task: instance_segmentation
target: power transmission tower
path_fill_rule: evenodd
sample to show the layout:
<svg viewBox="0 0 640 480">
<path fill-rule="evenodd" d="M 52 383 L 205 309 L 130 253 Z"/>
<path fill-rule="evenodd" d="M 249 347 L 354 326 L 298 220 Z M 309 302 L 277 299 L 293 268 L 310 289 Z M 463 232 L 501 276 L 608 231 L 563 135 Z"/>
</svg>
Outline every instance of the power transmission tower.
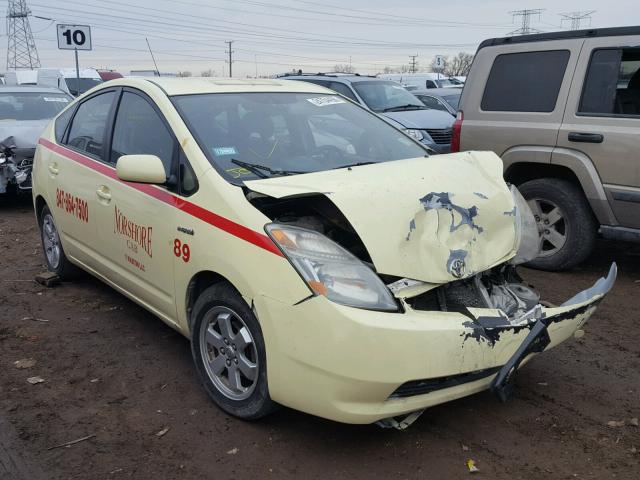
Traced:
<svg viewBox="0 0 640 480">
<path fill-rule="evenodd" d="M 590 26 L 591 24 L 591 15 L 597 11 L 592 10 L 590 11 L 578 11 L 558 14 L 562 17 L 561 22 L 562 25 L 565 21 L 571 21 L 571 30 L 576 30 L 580 29 L 583 20 L 588 20 Z"/>
<path fill-rule="evenodd" d="M 531 27 L 530 25 L 531 21 L 531 17 L 537 15 L 540 20 L 541 13 L 546 9 L 525 9 L 523 10 L 512 11 L 508 12 L 512 15 L 514 22 L 517 17 L 521 17 L 521 27 L 507 34 L 510 35 L 525 35 L 535 33 L 540 33 L 540 31 Z"/>
<path fill-rule="evenodd" d="M 416 73 L 417 69 L 417 63 L 416 58 L 418 57 L 417 53 L 416 55 L 410 55 L 411 61 L 409 66 L 410 70 L 410 73 Z"/>
<path fill-rule="evenodd" d="M 9 0 L 7 14 L 7 35 L 8 39 L 7 54 L 7 69 L 29 68 L 30 69 L 38 68 L 41 66 L 35 43 L 30 26 L 28 17 L 31 13 L 26 4 L 26 0 Z"/>
<path fill-rule="evenodd" d="M 229 76 L 231 79 L 232 75 L 232 65 L 233 61 L 232 59 L 232 55 L 234 52 L 232 49 L 232 45 L 233 41 L 227 41 L 224 43 L 228 44 L 228 51 L 224 51 L 229 55 L 229 59 L 227 62 L 229 65 Z"/>
</svg>

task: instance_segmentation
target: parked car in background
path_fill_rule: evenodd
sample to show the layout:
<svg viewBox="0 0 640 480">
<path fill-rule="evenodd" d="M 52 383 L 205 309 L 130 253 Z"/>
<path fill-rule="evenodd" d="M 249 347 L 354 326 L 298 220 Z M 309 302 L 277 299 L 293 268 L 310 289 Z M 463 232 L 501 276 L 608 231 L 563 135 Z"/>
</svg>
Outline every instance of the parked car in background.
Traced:
<svg viewBox="0 0 640 480">
<path fill-rule="evenodd" d="M 225 412 L 250 421 L 268 414 L 280 404 L 336 421 L 403 428 L 428 407 L 491 388 L 505 400 L 520 362 L 575 336 L 614 283 L 617 269 L 612 265 L 609 276 L 555 308 L 541 301 L 538 293 L 519 279 L 514 266 L 537 254 L 537 230 L 530 209 L 515 188 L 504 184 L 500 159 L 490 151 L 428 157 L 426 148 L 366 109 L 325 88 L 310 83 L 271 80 L 134 78 L 109 81 L 76 101 L 49 124 L 39 142 L 34 167 L 33 199 L 47 267 L 66 280 L 78 265 L 120 291 L 190 339 L 194 367 L 208 395 Z"/>
<path fill-rule="evenodd" d="M 439 73 L 405 73 L 401 74 L 381 74 L 377 75 L 377 78 L 393 81 L 409 86 L 414 86 L 421 90 L 423 89 L 440 88 L 458 88 L 463 86 L 463 82 Z"/>
<path fill-rule="evenodd" d="M 287 75 L 281 78 L 289 80 L 299 80 L 323 86 L 335 91 L 370 110 L 380 115 L 396 127 L 401 129 L 430 148 L 437 153 L 448 153 L 450 149 L 453 119 L 443 112 L 426 108 L 421 101 L 396 82 L 383 80 L 375 77 L 362 76 L 355 74 L 320 74 L 316 75 Z"/>
<path fill-rule="evenodd" d="M 112 70 L 97 70 L 97 72 L 102 80 L 105 81 L 111 80 L 119 78 L 123 78 L 122 74 L 116 71 Z"/>
<path fill-rule="evenodd" d="M 415 90 L 411 92 L 413 94 L 424 103 L 424 105 L 430 108 L 447 112 L 456 117 L 460 98 L 462 92 L 461 89 L 449 88 L 444 89 Z"/>
<path fill-rule="evenodd" d="M 56 115 L 73 100 L 69 95 L 55 88 L 32 86 L 0 86 L 0 194 L 4 194 L 9 190 L 31 190 L 31 171 L 34 153 L 38 139 L 51 119 Z"/>
<path fill-rule="evenodd" d="M 561 32 L 486 40 L 480 45 L 461 98 L 460 109 L 454 128 L 453 150 L 492 150 L 503 158 L 506 180 L 518 186 L 534 211 L 543 240 L 541 255 L 530 264 L 541 269 L 560 270 L 576 266 L 590 254 L 598 231 L 606 238 L 640 241 L 640 50 L 640 26 Z"/>
</svg>

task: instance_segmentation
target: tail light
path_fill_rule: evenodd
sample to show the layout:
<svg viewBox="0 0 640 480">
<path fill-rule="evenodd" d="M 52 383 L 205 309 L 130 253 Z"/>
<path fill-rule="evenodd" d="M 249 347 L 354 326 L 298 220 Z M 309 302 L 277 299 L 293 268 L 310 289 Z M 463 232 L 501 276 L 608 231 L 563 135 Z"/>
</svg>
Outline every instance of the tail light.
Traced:
<svg viewBox="0 0 640 480">
<path fill-rule="evenodd" d="M 456 119 L 453 124 L 452 129 L 451 152 L 459 152 L 461 145 L 460 146 L 462 124 L 464 117 L 463 111 L 459 110 L 457 113 Z"/>
</svg>

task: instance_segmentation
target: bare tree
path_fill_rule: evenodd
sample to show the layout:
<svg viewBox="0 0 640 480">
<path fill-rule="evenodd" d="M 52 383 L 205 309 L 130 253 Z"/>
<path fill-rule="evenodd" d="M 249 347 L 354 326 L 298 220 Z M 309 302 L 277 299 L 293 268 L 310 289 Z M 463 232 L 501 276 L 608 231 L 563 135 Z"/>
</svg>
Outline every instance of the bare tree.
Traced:
<svg viewBox="0 0 640 480">
<path fill-rule="evenodd" d="M 214 77 L 216 76 L 216 72 L 210 68 L 211 69 L 206 70 L 201 72 L 201 76 L 204 77 Z"/>
<path fill-rule="evenodd" d="M 189 71 L 179 71 L 177 74 L 178 77 L 188 77 L 192 76 L 192 73 Z"/>
<path fill-rule="evenodd" d="M 353 73 L 354 71 L 352 65 L 346 64 L 336 64 L 334 67 L 333 71 L 335 72 L 344 73 Z"/>
<path fill-rule="evenodd" d="M 445 70 L 445 73 L 450 76 L 466 76 L 469 72 L 474 56 L 471 54 L 464 52 L 460 52 L 455 56 L 450 59 L 451 60 L 447 59 Z"/>
</svg>

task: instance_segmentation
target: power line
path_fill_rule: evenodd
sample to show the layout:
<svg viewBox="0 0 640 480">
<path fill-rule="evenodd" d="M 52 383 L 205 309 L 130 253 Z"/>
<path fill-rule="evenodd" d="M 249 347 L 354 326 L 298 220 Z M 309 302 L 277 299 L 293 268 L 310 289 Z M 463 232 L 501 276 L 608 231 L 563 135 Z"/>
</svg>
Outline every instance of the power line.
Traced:
<svg viewBox="0 0 640 480">
<path fill-rule="evenodd" d="M 540 33 L 540 30 L 535 29 L 530 26 L 531 17 L 535 15 L 540 19 L 542 12 L 546 9 L 525 9 L 523 10 L 512 11 L 508 12 L 512 15 L 514 22 L 517 17 L 521 17 L 521 27 L 509 33 L 508 35 L 525 35 L 535 33 Z"/>
<path fill-rule="evenodd" d="M 591 26 L 591 15 L 597 11 L 593 10 L 590 11 L 577 11 L 559 14 L 561 17 L 561 26 L 566 21 L 571 21 L 571 30 L 579 30 L 581 26 L 582 20 L 588 20 Z"/>
<path fill-rule="evenodd" d="M 28 17 L 31 13 L 26 4 L 26 0 L 9 0 L 7 14 L 7 35 L 8 39 L 7 50 L 7 69 L 27 68 L 32 69 L 40 67 L 40 61 L 31 29 Z"/>
</svg>

